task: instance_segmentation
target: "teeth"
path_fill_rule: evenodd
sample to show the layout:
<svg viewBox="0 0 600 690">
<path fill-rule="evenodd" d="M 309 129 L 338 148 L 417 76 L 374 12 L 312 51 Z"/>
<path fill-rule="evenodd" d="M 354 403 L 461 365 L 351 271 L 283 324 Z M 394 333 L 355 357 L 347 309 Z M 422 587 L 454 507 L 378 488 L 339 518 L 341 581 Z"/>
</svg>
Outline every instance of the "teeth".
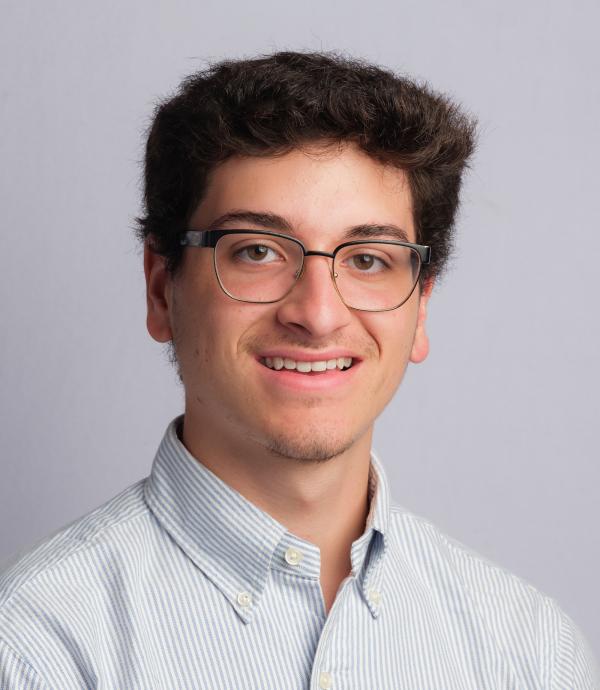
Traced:
<svg viewBox="0 0 600 690">
<path fill-rule="evenodd" d="M 296 370 L 301 373 L 318 372 L 323 372 L 329 370 L 349 368 L 352 364 L 352 357 L 342 357 L 335 359 L 315 361 L 311 362 L 303 361 L 297 361 L 292 359 L 275 356 L 276 357 L 268 357 L 264 358 L 264 364 L 268 367 L 276 370 L 280 370 L 284 368 L 287 370 Z"/>
</svg>

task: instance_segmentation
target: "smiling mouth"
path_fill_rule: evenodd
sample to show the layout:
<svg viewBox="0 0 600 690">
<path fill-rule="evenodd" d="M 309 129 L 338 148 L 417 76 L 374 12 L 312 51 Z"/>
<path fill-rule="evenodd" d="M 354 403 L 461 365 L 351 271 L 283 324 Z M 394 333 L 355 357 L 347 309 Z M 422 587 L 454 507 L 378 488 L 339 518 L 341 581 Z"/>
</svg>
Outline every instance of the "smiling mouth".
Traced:
<svg viewBox="0 0 600 690">
<path fill-rule="evenodd" d="M 304 374 L 317 374 L 335 370 L 341 371 L 345 371 L 353 367 L 354 361 L 352 357 L 341 357 L 333 359 L 316 361 L 303 361 L 280 357 L 264 357 L 259 360 L 261 364 L 271 369 L 278 371 L 283 370 L 294 371 Z"/>
</svg>

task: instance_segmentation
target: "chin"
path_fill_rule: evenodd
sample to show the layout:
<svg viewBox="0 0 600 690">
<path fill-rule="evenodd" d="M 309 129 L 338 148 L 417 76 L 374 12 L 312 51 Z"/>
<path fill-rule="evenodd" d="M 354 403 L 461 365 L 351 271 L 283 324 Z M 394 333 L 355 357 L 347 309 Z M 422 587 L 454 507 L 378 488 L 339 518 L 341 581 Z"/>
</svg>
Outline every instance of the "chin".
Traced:
<svg viewBox="0 0 600 690">
<path fill-rule="evenodd" d="M 347 452 L 358 440 L 360 436 L 352 436 L 347 433 L 341 433 L 321 427 L 315 432 L 314 428 L 307 428 L 303 433 L 293 434 L 282 432 L 278 434 L 272 433 L 262 438 L 262 445 L 273 455 L 301 462 L 316 463 L 325 462 Z"/>
</svg>

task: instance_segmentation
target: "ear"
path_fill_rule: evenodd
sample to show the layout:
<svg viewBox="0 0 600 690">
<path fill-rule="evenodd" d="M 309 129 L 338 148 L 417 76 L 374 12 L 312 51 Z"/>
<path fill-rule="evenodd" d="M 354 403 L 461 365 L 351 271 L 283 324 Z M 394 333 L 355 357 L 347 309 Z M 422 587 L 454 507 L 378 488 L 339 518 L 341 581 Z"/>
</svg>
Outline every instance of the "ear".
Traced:
<svg viewBox="0 0 600 690">
<path fill-rule="evenodd" d="M 429 340 L 426 332 L 425 325 L 427 313 L 427 306 L 434 284 L 434 279 L 430 278 L 425 283 L 420 294 L 417 319 L 417 323 L 414 338 L 410 356 L 410 361 L 414 363 L 419 363 L 425 360 L 429 352 Z"/>
<path fill-rule="evenodd" d="M 147 239 L 144 245 L 144 270 L 146 282 L 147 314 L 147 329 L 152 338 L 159 342 L 167 342 L 173 339 L 170 321 L 170 313 L 172 282 L 165 266 L 165 258 L 152 250 Z"/>
</svg>

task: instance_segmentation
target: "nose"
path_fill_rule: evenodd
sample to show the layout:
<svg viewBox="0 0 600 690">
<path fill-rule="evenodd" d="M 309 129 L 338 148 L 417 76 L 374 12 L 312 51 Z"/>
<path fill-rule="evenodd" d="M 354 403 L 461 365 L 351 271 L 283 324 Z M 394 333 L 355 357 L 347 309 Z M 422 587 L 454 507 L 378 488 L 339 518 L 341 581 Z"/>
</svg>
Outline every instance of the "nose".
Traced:
<svg viewBox="0 0 600 690">
<path fill-rule="evenodd" d="M 332 276 L 332 259 L 322 256 L 305 256 L 303 272 L 291 291 L 279 305 L 277 315 L 279 322 L 299 335 L 305 336 L 309 335 L 315 338 L 325 337 L 349 324 L 352 317 L 350 310 L 343 302 L 335 286 Z"/>
</svg>

